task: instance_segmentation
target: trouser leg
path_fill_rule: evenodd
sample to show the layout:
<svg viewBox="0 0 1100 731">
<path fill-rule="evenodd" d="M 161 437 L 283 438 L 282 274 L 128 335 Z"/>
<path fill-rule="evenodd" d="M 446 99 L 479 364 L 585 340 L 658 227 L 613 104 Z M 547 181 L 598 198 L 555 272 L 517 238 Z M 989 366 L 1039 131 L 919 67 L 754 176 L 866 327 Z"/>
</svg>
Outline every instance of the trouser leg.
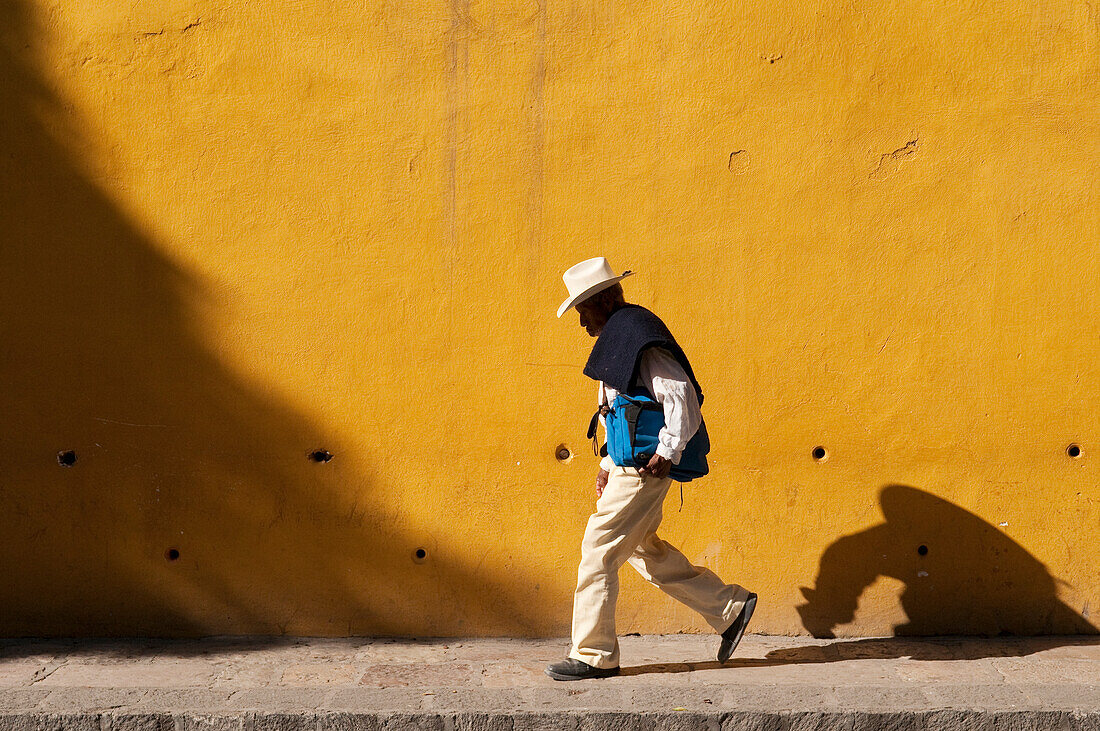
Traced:
<svg viewBox="0 0 1100 731">
<path fill-rule="evenodd" d="M 615 607 L 618 591 L 618 569 L 627 561 L 646 535 L 656 530 L 661 516 L 661 506 L 671 483 L 671 478 L 658 479 L 640 476 L 635 468 L 615 467 L 610 473 L 603 494 L 596 503 L 596 511 L 589 519 L 583 540 L 573 612 L 571 657 L 599 668 L 617 667 L 619 663 L 619 651 L 615 628 Z"/>
<path fill-rule="evenodd" d="M 750 592 L 739 585 L 725 583 L 709 568 L 694 566 L 679 550 L 657 536 L 654 524 L 654 529 L 648 533 L 637 547 L 628 561 L 647 581 L 700 614 L 715 631 L 720 633 L 729 627 L 740 612 Z"/>
</svg>

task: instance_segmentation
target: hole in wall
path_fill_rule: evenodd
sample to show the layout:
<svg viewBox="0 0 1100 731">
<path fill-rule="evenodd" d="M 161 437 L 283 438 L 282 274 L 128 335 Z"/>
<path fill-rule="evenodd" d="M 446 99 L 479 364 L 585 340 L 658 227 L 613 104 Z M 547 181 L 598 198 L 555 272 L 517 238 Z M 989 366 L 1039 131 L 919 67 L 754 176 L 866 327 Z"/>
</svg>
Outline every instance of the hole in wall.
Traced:
<svg viewBox="0 0 1100 731">
<path fill-rule="evenodd" d="M 822 446 L 816 446 L 812 451 L 812 457 L 815 461 L 820 462 L 826 461 L 828 457 L 828 453 L 826 449 Z"/>
<path fill-rule="evenodd" d="M 413 561 L 416 563 L 422 563 L 426 561 L 427 555 L 427 551 L 422 547 L 414 550 L 413 555 Z"/>
<path fill-rule="evenodd" d="M 309 453 L 308 456 L 311 461 L 318 463 L 326 463 L 332 460 L 334 455 L 326 450 L 314 450 Z"/>
<path fill-rule="evenodd" d="M 170 562 L 178 560 L 180 556 L 180 551 L 176 548 L 173 547 L 166 550 L 165 555 L 166 560 L 170 561 Z"/>
<path fill-rule="evenodd" d="M 76 453 L 71 450 L 66 450 L 58 452 L 57 457 L 58 465 L 65 467 L 69 467 L 73 466 L 76 460 Z"/>
<path fill-rule="evenodd" d="M 555 449 L 555 458 L 560 462 L 568 462 L 572 456 L 571 450 L 565 444 L 560 444 Z"/>
<path fill-rule="evenodd" d="M 928 554 L 929 549 L 928 549 L 927 545 L 922 544 L 917 547 L 917 552 L 920 556 L 924 556 Z"/>
<path fill-rule="evenodd" d="M 1068 456 L 1075 459 L 1080 457 L 1082 453 L 1081 448 L 1078 444 L 1073 443 L 1068 446 L 1066 450 Z"/>
</svg>

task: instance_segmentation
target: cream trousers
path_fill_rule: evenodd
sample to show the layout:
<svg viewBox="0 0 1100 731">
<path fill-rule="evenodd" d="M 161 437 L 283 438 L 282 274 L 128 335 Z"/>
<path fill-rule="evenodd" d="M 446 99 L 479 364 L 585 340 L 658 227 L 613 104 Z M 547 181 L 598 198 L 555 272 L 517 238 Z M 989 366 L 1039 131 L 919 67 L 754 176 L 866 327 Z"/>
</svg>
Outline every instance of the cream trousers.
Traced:
<svg viewBox="0 0 1100 731">
<path fill-rule="evenodd" d="M 662 504 L 673 480 L 640 475 L 635 468 L 615 466 L 610 472 L 606 487 L 596 503 L 596 511 L 589 519 L 583 540 L 573 612 L 571 657 L 598 668 L 610 668 L 619 666 L 619 649 L 615 627 L 615 608 L 618 592 L 618 569 L 628 561 L 647 581 L 699 613 L 718 632 L 725 631 L 738 615 L 750 592 L 742 587 L 725 583 L 709 569 L 693 566 L 681 552 L 657 536 L 656 531 L 662 519 Z"/>
</svg>

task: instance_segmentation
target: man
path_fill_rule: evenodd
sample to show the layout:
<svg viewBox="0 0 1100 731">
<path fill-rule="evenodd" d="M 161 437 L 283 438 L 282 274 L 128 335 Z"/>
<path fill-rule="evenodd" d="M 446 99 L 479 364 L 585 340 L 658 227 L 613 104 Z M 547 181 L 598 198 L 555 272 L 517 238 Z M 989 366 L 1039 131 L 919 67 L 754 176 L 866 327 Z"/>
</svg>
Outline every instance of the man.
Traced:
<svg viewBox="0 0 1100 731">
<path fill-rule="evenodd" d="M 724 663 L 736 648 L 755 607 L 757 596 L 738 585 L 725 584 L 709 569 L 693 566 L 682 553 L 656 535 L 665 498 L 684 452 L 705 452 L 708 444 L 700 409 L 702 394 L 687 358 L 663 323 L 650 310 L 626 303 L 620 281 L 632 272 L 616 275 L 604 257 L 596 257 L 573 266 L 562 276 L 570 295 L 558 310 L 558 318 L 575 306 L 582 326 L 597 340 L 583 372 L 599 382 L 598 399 L 602 415 L 618 394 L 642 388 L 659 403 L 664 416 L 655 453 L 641 467 L 616 465 L 609 455 L 603 459 L 596 480 L 596 511 L 590 518 L 584 535 L 573 608 L 572 646 L 565 660 L 547 666 L 546 673 L 557 681 L 609 677 L 619 673 L 619 652 L 614 617 L 618 588 L 618 569 L 627 561 L 648 581 L 701 614 L 722 637 L 717 659 Z"/>
</svg>

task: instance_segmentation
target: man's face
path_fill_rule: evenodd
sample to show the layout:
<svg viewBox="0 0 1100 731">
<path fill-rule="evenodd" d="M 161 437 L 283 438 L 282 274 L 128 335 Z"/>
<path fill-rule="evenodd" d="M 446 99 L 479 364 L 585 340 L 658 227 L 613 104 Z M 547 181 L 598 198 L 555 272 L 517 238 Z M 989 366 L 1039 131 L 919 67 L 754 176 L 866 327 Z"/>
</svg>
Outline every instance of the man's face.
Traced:
<svg viewBox="0 0 1100 731">
<path fill-rule="evenodd" d="M 580 324 L 584 327 L 589 335 L 593 337 L 597 337 L 606 323 L 609 316 L 607 308 L 601 304 L 594 304 L 590 301 L 584 301 L 574 306 L 578 312 Z"/>
</svg>

